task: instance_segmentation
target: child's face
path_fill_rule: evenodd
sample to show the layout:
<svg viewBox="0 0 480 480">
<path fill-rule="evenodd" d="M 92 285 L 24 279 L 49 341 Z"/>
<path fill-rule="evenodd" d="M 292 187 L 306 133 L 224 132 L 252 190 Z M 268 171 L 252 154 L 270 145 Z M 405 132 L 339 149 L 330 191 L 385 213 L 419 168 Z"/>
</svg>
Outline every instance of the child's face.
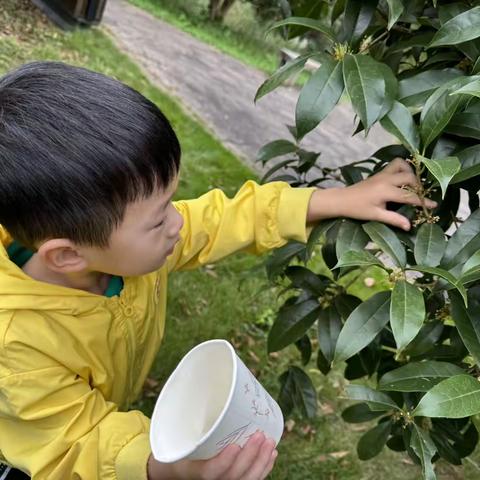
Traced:
<svg viewBox="0 0 480 480">
<path fill-rule="evenodd" d="M 149 273 L 161 267 L 172 252 L 180 237 L 180 231 L 183 225 L 183 218 L 172 205 L 172 198 L 178 186 L 178 176 L 166 189 L 154 192 L 150 197 L 127 205 L 123 222 L 111 235 L 109 248 L 105 249 L 93 247 L 83 248 L 83 253 L 88 262 L 90 270 L 122 276 L 134 276 Z"/>
</svg>

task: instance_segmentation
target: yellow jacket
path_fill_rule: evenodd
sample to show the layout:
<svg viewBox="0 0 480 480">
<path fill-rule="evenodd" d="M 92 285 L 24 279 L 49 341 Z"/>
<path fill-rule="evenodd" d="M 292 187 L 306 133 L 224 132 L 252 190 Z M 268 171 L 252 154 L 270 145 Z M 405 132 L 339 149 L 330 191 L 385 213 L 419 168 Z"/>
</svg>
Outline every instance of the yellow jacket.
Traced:
<svg viewBox="0 0 480 480">
<path fill-rule="evenodd" d="M 220 191 L 214 190 L 195 200 L 177 202 L 175 206 L 185 219 L 180 241 L 164 267 L 146 276 L 124 278 L 124 286 L 119 296 L 108 297 L 34 280 L 10 260 L 5 249 L 12 240 L 0 226 L 0 459 L 30 474 L 34 480 L 114 480 L 145 480 L 147 459 L 150 453 L 149 436 L 149 419 L 141 411 L 128 411 L 129 405 L 139 394 L 162 341 L 165 321 L 167 277 L 170 272 L 213 262 L 239 250 L 258 253 L 281 246 L 291 239 L 306 242 L 306 213 L 312 189 L 293 189 L 281 181 L 260 186 L 249 180 L 231 200 Z"/>
</svg>

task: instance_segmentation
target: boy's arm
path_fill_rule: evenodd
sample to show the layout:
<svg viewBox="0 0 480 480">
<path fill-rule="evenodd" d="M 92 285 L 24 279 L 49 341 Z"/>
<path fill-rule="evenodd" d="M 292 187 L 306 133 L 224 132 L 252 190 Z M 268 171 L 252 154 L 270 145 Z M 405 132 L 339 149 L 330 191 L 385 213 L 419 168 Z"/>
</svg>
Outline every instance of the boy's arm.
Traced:
<svg viewBox="0 0 480 480">
<path fill-rule="evenodd" d="M 386 223 L 406 230 L 410 230 L 410 222 L 406 217 L 396 212 L 387 210 L 386 206 L 387 202 L 392 202 L 416 205 L 422 205 L 419 196 L 402 187 L 407 186 L 414 190 L 417 185 L 417 179 L 410 166 L 405 160 L 397 158 L 381 171 L 361 182 L 345 188 L 333 188 L 321 190 L 316 190 L 311 199 L 307 214 L 307 222 L 316 222 L 324 219 L 338 217 L 348 217 L 363 220 L 373 220 Z M 437 203 L 425 198 L 425 207 L 434 208 Z"/>
<path fill-rule="evenodd" d="M 417 205 L 422 204 L 418 196 L 401 187 L 408 186 L 414 189 L 417 185 L 417 180 L 409 164 L 401 159 L 396 159 L 379 173 L 350 187 L 325 189 L 305 188 L 292 188 L 284 182 L 274 182 L 260 186 L 249 180 L 233 199 L 229 199 L 219 190 L 214 190 L 195 200 L 179 202 L 174 204 L 184 218 L 185 223 L 181 233 L 182 238 L 167 261 L 168 271 L 191 268 L 216 261 L 239 250 L 258 253 L 283 246 L 288 240 L 307 241 L 307 224 L 334 217 L 346 217 L 384 222 L 407 230 L 411 227 L 407 218 L 386 208 L 387 202 L 393 202 Z M 425 207 L 434 208 L 436 203 L 425 199 Z"/>
<path fill-rule="evenodd" d="M 184 226 L 181 232 L 181 238 L 173 253 L 167 260 L 168 270 L 187 269 L 214 262 L 237 251 L 245 251 L 258 254 L 283 245 L 290 240 L 307 241 L 306 219 L 308 206 L 314 188 L 292 188 L 284 182 L 272 182 L 261 186 L 252 181 L 247 181 L 232 199 L 227 198 L 221 190 L 215 189 L 194 200 L 176 202 L 175 206 L 184 218 Z"/>
</svg>

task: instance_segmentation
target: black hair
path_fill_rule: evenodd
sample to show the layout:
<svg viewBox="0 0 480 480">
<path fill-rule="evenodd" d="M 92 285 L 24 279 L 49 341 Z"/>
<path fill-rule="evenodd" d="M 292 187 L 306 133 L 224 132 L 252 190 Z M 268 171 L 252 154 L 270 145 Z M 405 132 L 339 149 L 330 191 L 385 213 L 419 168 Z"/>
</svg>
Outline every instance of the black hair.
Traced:
<svg viewBox="0 0 480 480">
<path fill-rule="evenodd" d="M 8 73 L 0 81 L 0 222 L 15 239 L 33 250 L 37 242 L 53 238 L 67 238 L 81 245 L 107 247 L 111 233 L 122 221 L 127 204 L 149 196 L 158 188 L 165 189 L 177 175 L 180 164 L 180 145 L 172 127 L 157 106 L 133 89 L 112 78 L 92 71 L 58 62 L 32 62 Z"/>
</svg>

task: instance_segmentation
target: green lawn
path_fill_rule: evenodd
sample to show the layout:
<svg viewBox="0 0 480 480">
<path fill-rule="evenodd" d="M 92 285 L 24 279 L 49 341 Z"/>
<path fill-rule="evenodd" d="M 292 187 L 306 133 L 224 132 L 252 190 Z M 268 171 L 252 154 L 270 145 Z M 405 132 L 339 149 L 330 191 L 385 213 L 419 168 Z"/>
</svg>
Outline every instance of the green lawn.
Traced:
<svg viewBox="0 0 480 480">
<path fill-rule="evenodd" d="M 267 284 L 259 259 L 238 255 L 215 266 L 174 275 L 169 286 L 169 311 L 165 344 L 159 354 L 143 396 L 135 406 L 150 414 L 159 388 L 185 352 L 194 345 L 206 339 L 220 337 L 232 340 L 246 363 L 275 396 L 278 392 L 277 376 L 289 361 L 299 362 L 298 354 L 293 347 L 278 355 L 266 355 L 265 325 L 271 323 L 277 298 Z M 173 124 L 181 140 L 183 152 L 182 178 L 178 197 L 194 197 L 212 187 L 220 187 L 232 195 L 242 182 L 256 176 L 208 133 L 201 123 L 182 110 L 180 106 L 150 83 L 132 60 L 118 51 L 106 35 L 98 29 L 64 33 L 54 29 L 25 1 L 3 0 L 0 9 L 0 73 L 27 61 L 43 59 L 60 60 L 94 69 L 115 77 L 134 87 L 158 104 Z M 307 422 L 295 417 L 279 447 L 280 455 L 271 478 L 275 480 L 380 480 L 416 480 L 420 478 L 418 467 L 406 462 L 404 456 L 385 451 L 373 461 L 363 463 L 356 458 L 355 445 L 365 426 L 356 427 L 342 422 L 340 412 L 346 403 L 341 397 L 345 383 L 339 369 L 325 378 L 316 369 L 313 362 L 307 368 L 315 380 L 320 400 L 319 416 L 315 421 Z M 468 463 L 464 471 L 441 465 L 442 479 L 479 478 L 479 472 Z M 361 280 L 351 287 L 363 295 L 368 295 L 369 291 Z M 315 267 L 320 270 L 324 268 L 317 256 Z"/>
</svg>

